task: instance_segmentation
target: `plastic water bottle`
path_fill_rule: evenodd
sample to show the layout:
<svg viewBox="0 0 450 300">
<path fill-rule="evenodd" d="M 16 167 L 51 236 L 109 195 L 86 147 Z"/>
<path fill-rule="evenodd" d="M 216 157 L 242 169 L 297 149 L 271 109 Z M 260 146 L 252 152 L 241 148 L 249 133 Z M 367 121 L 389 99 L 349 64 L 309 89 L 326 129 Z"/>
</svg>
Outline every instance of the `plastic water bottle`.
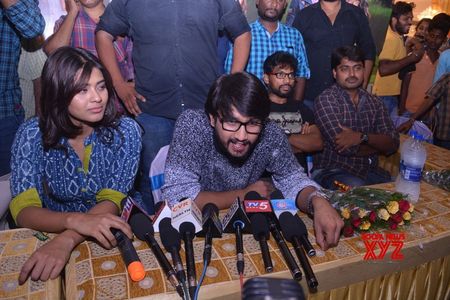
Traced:
<svg viewBox="0 0 450 300">
<path fill-rule="evenodd" d="M 426 160 L 426 150 L 423 144 L 423 137 L 412 130 L 410 139 L 405 141 L 401 147 L 401 158 L 399 170 L 399 173 L 396 180 L 396 191 L 403 193 L 408 195 L 409 199 L 412 203 L 416 203 L 418 201 L 420 193 L 420 183 L 423 167 Z"/>
</svg>

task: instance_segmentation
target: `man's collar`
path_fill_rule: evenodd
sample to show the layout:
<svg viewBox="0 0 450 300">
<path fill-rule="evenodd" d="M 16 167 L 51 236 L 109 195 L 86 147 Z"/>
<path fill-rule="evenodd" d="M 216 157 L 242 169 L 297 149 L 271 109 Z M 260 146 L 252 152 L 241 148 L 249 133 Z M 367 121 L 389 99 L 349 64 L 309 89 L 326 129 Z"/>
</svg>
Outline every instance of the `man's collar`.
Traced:
<svg viewBox="0 0 450 300">
<path fill-rule="evenodd" d="M 256 24 L 263 30 L 267 33 L 269 33 L 268 31 L 260 21 L 260 19 L 259 17 L 256 21 Z M 281 24 L 278 20 L 277 22 L 277 27 L 275 31 L 273 32 L 276 33 L 280 28 Z"/>
</svg>

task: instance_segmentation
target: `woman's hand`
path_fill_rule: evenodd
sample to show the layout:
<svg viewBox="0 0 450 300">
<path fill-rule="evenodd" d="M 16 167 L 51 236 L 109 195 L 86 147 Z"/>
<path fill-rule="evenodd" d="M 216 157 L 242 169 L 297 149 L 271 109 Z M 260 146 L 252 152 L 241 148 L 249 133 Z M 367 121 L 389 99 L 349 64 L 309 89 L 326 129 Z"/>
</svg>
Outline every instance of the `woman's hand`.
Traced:
<svg viewBox="0 0 450 300">
<path fill-rule="evenodd" d="M 107 249 L 110 249 L 116 245 L 116 241 L 110 229 L 112 227 L 120 230 L 131 239 L 133 235 L 130 226 L 122 219 L 118 216 L 108 213 L 95 214 L 87 213 L 71 213 L 68 217 L 66 222 L 67 222 L 66 228 L 75 231 L 84 236 L 89 236 L 95 238 L 101 245 Z"/>
<path fill-rule="evenodd" d="M 35 281 L 40 280 L 44 281 L 57 278 L 66 264 L 75 245 L 72 240 L 63 233 L 57 236 L 35 251 L 25 263 L 22 267 L 19 277 L 19 284 L 21 285 L 25 283 L 27 279 L 31 276 L 31 279 Z"/>
</svg>

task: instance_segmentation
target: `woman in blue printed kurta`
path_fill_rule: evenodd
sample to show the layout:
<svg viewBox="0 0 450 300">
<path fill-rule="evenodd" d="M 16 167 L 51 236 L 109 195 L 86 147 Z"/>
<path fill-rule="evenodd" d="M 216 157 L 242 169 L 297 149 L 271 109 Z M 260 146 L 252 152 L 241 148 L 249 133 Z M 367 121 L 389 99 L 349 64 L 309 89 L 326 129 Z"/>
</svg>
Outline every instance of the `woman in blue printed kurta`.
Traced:
<svg viewBox="0 0 450 300">
<path fill-rule="evenodd" d="M 93 56 L 84 50 L 67 47 L 57 49 L 47 60 L 42 75 L 42 95 L 40 101 L 40 116 L 29 120 L 21 126 L 16 135 L 12 150 L 12 165 L 11 188 L 13 199 L 9 207 L 14 219 L 19 226 L 49 232 L 61 233 L 35 252 L 22 268 L 19 280 L 22 284 L 30 275 L 33 280 L 44 280 L 57 277 L 67 261 L 73 248 L 87 237 L 94 237 L 103 247 L 110 248 L 115 246 L 116 242 L 110 230 L 111 227 L 122 230 L 128 237 L 132 236 L 129 225 L 116 215 L 120 212 L 120 202 L 132 188 L 138 165 L 141 146 L 141 134 L 139 126 L 131 118 L 119 117 L 111 100 L 112 86 L 110 77 L 106 70 Z"/>
</svg>

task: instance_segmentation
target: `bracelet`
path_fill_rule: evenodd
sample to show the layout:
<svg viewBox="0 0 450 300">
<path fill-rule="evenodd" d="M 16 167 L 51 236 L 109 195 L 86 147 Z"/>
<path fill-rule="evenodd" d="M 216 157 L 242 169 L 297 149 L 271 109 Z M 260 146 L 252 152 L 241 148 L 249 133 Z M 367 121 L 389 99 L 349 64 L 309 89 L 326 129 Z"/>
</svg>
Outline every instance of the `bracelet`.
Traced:
<svg viewBox="0 0 450 300">
<path fill-rule="evenodd" d="M 315 196 L 318 196 L 328 200 L 328 196 L 319 190 L 317 188 L 315 191 L 311 192 L 307 198 L 307 213 L 312 216 L 314 215 L 314 210 L 313 203 L 312 201 Z"/>
</svg>

